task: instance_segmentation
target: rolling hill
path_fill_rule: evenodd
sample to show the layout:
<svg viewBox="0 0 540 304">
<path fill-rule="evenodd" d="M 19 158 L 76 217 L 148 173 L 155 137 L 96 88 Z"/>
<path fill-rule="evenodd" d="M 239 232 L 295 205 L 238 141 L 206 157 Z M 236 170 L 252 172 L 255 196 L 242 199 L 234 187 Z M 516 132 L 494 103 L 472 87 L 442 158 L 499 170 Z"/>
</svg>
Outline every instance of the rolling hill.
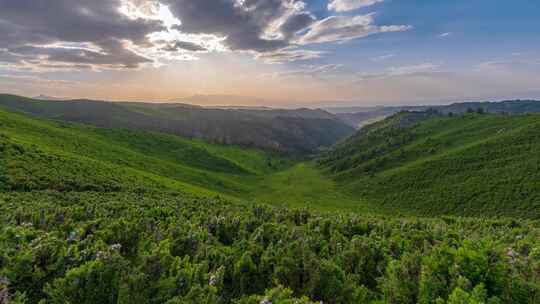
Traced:
<svg viewBox="0 0 540 304">
<path fill-rule="evenodd" d="M 179 104 L 158 104 L 118 102 L 119 103 L 85 100 L 57 101 L 37 100 L 11 95 L 0 95 L 0 107 L 9 110 L 20 111 L 37 117 L 83 123 L 105 128 L 119 128 L 167 133 L 184 137 L 202 139 L 213 143 L 245 146 L 298 155 L 312 154 L 322 147 L 330 146 L 353 132 L 352 128 L 331 114 L 321 110 L 300 109 L 296 110 L 261 110 L 239 109 L 218 109 Z"/>
<path fill-rule="evenodd" d="M 35 118 L 19 113 L 0 111 L 0 188 L 11 191 L 34 191 L 38 190 L 115 192 L 122 191 L 178 191 L 198 195 L 220 195 L 237 200 L 245 200 L 335 212 L 347 211 L 377 213 L 400 213 L 412 215 L 433 216 L 446 214 L 474 216 L 540 217 L 540 153 L 540 114 L 519 115 L 479 114 L 444 115 L 439 112 L 402 112 L 366 127 L 319 156 L 316 161 L 301 162 L 272 152 L 231 145 L 218 145 L 168 134 L 120 129 L 101 128 L 73 123 Z"/>
<path fill-rule="evenodd" d="M 402 112 L 384 120 L 366 127 L 334 148 L 318 160 L 319 166 L 336 180 L 344 191 L 352 195 L 364 197 L 381 208 L 411 214 L 430 216 L 449 214 L 472 216 L 511 216 L 540 218 L 540 138 L 540 115 L 535 114 L 521 115 L 469 114 L 448 116 L 433 112 Z"/>
<path fill-rule="evenodd" d="M 184 139 L 173 135 L 128 130 L 106 129 L 72 123 L 53 121 L 31 118 L 22 114 L 0 111 L 0 188 L 18 191 L 48 190 L 61 191 L 120 191 L 142 189 L 176 190 L 199 194 L 238 194 L 248 190 L 241 180 L 272 172 L 288 165 L 290 161 L 273 153 L 234 146 L 222 146 L 210 144 L 197 140 Z"/>
<path fill-rule="evenodd" d="M 7 191 L 27 192 L 38 191 L 82 192 L 177 191 L 191 195 L 214 196 L 219 195 L 235 200 L 262 202 L 277 205 L 302 208 L 308 206 L 313 209 L 331 211 L 366 211 L 367 203 L 361 199 L 339 193 L 336 183 L 310 163 L 298 163 L 298 159 L 290 158 L 278 153 L 231 145 L 217 145 L 194 139 L 183 138 L 170 134 L 129 130 L 101 128 L 75 123 L 37 118 L 25 114 L 0 110 L 0 189 Z"/>
</svg>

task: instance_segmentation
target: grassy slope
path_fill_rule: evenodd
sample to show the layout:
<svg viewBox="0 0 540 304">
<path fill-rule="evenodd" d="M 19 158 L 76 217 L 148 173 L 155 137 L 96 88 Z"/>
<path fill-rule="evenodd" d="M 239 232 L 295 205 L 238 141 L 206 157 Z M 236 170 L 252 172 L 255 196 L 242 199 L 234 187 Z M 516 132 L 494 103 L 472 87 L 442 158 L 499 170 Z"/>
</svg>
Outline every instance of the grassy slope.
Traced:
<svg viewBox="0 0 540 304">
<path fill-rule="evenodd" d="M 451 118 L 443 117 L 432 118 L 406 130 L 393 130 L 388 133 L 389 121 L 381 122 L 373 128 L 367 140 L 362 136 L 350 138 L 323 162 L 324 170 L 309 162 L 292 165 L 292 161 L 259 151 L 231 146 L 220 146 L 164 134 L 107 129 L 30 118 L 23 115 L 0 111 L 0 168 L 0 188 L 27 190 L 117 191 L 152 188 L 174 190 L 204 195 L 218 195 L 275 204 L 329 211 L 384 212 L 431 216 L 440 214 L 536 217 L 540 215 L 540 131 L 540 115 L 519 116 L 471 115 Z"/>
<path fill-rule="evenodd" d="M 91 127 L 29 118 L 22 115 L 0 111 L 0 119 L 3 151 L 1 160 L 4 171 L 3 185 L 19 190 L 40 189 L 71 190 L 86 190 L 95 188 L 112 191 L 121 188 L 161 188 L 178 189 L 199 194 L 223 193 L 229 195 L 237 195 L 249 191 L 241 181 L 244 177 L 251 178 L 258 174 L 267 173 L 287 165 L 288 161 L 264 152 L 230 146 L 224 147 L 183 139 L 170 135 L 95 128 Z"/>
<path fill-rule="evenodd" d="M 338 147 L 340 159 L 327 159 L 320 162 L 331 172 L 344 191 L 352 195 L 364 197 L 387 211 L 398 211 L 411 214 L 432 216 L 442 214 L 503 216 L 540 217 L 540 151 L 540 115 L 509 116 L 489 115 L 466 115 L 452 118 L 444 117 L 432 118 L 406 130 L 384 130 L 389 137 L 383 140 L 375 134 L 370 135 L 378 153 L 371 150 L 369 139 L 360 137 L 346 143 L 347 147 Z M 346 170 L 344 164 L 350 165 Z"/>
<path fill-rule="evenodd" d="M 98 128 L 76 124 L 37 119 L 15 113 L 0 111 L 1 144 L 6 147 L 0 162 L 5 169 L 3 181 L 0 174 L 0 184 L 12 189 L 25 191 L 30 190 L 116 191 L 153 188 L 176 190 L 203 195 L 224 195 L 230 198 L 254 200 L 274 204 L 311 208 L 330 211 L 342 210 L 365 211 L 365 202 L 340 193 L 334 181 L 308 162 L 292 166 L 293 161 L 268 153 L 252 149 L 209 144 L 202 141 L 185 139 L 173 135 Z"/>
</svg>

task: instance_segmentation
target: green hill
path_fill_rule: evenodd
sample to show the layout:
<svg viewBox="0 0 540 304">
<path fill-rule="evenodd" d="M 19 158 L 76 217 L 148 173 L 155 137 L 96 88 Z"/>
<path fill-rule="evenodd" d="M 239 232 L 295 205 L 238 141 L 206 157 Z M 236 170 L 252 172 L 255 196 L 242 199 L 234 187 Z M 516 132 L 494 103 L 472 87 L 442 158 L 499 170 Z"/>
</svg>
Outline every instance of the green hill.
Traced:
<svg viewBox="0 0 540 304">
<path fill-rule="evenodd" d="M 0 94 L 0 107 L 12 111 L 18 111 L 38 117 L 89 124 L 100 127 L 160 132 L 191 138 L 202 139 L 212 143 L 237 145 L 261 148 L 266 150 L 298 155 L 312 154 L 322 147 L 328 147 L 354 132 L 354 129 L 331 114 L 321 110 L 300 109 L 296 110 L 265 110 L 219 109 L 177 104 L 165 104 L 114 102 L 83 100 L 57 101 L 38 100 L 12 95 Z"/>
<path fill-rule="evenodd" d="M 364 128 L 319 159 L 318 164 L 339 183 L 345 192 L 362 197 L 388 211 L 398 211 L 411 214 L 431 216 L 445 214 L 452 214 L 472 216 L 511 216 L 540 218 L 540 115 L 535 114 L 514 116 L 486 114 L 470 114 L 448 117 L 432 112 L 402 112 L 385 120 Z"/>
<path fill-rule="evenodd" d="M 217 145 L 167 134 L 95 127 L 78 124 L 38 119 L 15 113 L 0 111 L 0 189 L 22 191 L 40 190 L 117 192 L 122 191 L 174 191 L 211 196 L 222 195 L 230 198 L 335 212 L 347 211 L 377 213 L 400 213 L 413 215 L 432 216 L 447 214 L 471 216 L 540 217 L 540 165 L 540 115 L 509 116 L 486 114 L 470 114 L 450 117 L 433 112 L 403 112 L 364 128 L 317 159 L 317 166 L 310 162 L 301 163 L 269 152 L 228 145 Z"/>
<path fill-rule="evenodd" d="M 288 164 L 289 160 L 262 151 L 232 146 L 219 146 L 205 143 L 201 141 L 183 139 L 172 135 L 113 129 L 105 129 L 75 124 L 35 119 L 19 114 L 0 111 L 0 164 L 3 169 L 0 174 L 0 184 L 5 189 L 26 191 L 47 189 L 61 191 L 111 191 L 141 189 L 147 188 L 174 189 L 197 193 L 211 193 L 236 194 L 248 191 L 240 180 L 274 171 Z"/>
</svg>

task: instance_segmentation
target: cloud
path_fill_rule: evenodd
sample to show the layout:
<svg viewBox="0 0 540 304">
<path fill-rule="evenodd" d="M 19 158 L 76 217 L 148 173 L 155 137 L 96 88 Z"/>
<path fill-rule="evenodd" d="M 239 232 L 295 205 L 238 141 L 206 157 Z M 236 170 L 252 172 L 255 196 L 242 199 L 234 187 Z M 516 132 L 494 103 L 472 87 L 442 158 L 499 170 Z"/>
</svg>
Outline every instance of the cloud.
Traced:
<svg viewBox="0 0 540 304">
<path fill-rule="evenodd" d="M 177 41 L 164 47 L 163 50 L 171 52 L 176 52 L 180 50 L 185 50 L 195 52 L 200 52 L 207 51 L 207 49 L 199 44 L 187 41 Z"/>
<path fill-rule="evenodd" d="M 299 77 L 303 77 L 307 76 L 312 77 L 318 77 L 338 72 L 344 66 L 341 64 L 329 64 L 325 65 L 307 65 L 295 70 L 293 70 L 268 74 L 262 76 L 268 78 L 282 78 Z"/>
<path fill-rule="evenodd" d="M 396 54 L 384 54 L 386 55 L 382 55 L 371 58 L 371 61 L 378 62 L 383 61 L 396 57 Z"/>
<path fill-rule="evenodd" d="M 251 53 L 257 58 L 270 62 L 286 62 L 319 58 L 323 52 L 295 49 L 301 46 L 311 44 L 341 42 L 364 37 L 377 33 L 406 31 L 412 27 L 405 25 L 375 25 L 373 14 L 354 16 L 335 16 L 319 19 L 307 9 L 305 1 L 297 0 L 75 0 L 37 1 L 33 0 L 0 0 L 0 64 L 38 71 L 63 69 L 135 69 L 147 64 L 161 65 L 171 60 L 195 60 L 198 53 L 227 51 Z M 378 0 L 354 2 L 364 5 Z"/>
<path fill-rule="evenodd" d="M 368 15 L 350 16 L 332 16 L 315 22 L 310 28 L 308 32 L 297 40 L 298 43 L 303 45 L 317 43 L 340 42 L 361 38 L 374 34 L 389 32 L 403 32 L 411 29 L 413 27 L 406 25 L 400 25 L 378 26 L 374 24 L 374 14 L 366 14 Z"/>
<path fill-rule="evenodd" d="M 305 1 L 295 0 L 163 0 L 169 7 L 172 13 L 181 21 L 181 25 L 174 26 L 176 30 L 189 34 L 210 34 L 225 38 L 223 42 L 231 51 L 248 51 L 260 53 L 269 53 L 299 45 L 319 43 L 341 42 L 364 37 L 377 33 L 408 31 L 412 26 L 404 25 L 375 25 L 373 14 L 354 16 L 332 16 L 322 19 L 318 19 L 306 9 Z"/>
<path fill-rule="evenodd" d="M 160 21 L 137 18 L 133 20 L 119 11 L 121 0 L 65 0 L 45 1 L 23 0 L 0 0 L 0 49 L 6 49 L 13 56 L 17 58 L 20 65 L 31 64 L 38 66 L 42 63 L 65 63 L 89 65 L 103 65 L 109 67 L 134 68 L 150 60 L 135 53 L 128 48 L 128 42 L 137 45 L 149 45 L 147 34 L 165 29 Z M 73 47 L 65 47 L 60 43 L 73 43 Z M 92 45 L 94 50 L 89 50 L 81 45 Z M 57 47 L 47 47 L 55 43 Z"/>
<path fill-rule="evenodd" d="M 270 63 L 278 63 L 298 61 L 308 60 L 320 58 L 324 53 L 320 51 L 302 50 L 286 49 L 282 49 L 284 50 L 279 50 L 271 52 L 261 53 L 257 54 L 255 58 L 260 59 Z"/>
<path fill-rule="evenodd" d="M 151 60 L 135 53 L 127 49 L 121 41 L 111 39 L 107 41 L 100 41 L 100 47 L 96 50 L 85 48 L 83 46 L 75 47 L 70 47 L 63 45 L 54 45 L 35 46 L 29 45 L 8 49 L 9 53 L 17 55 L 19 59 L 27 63 L 34 64 L 39 67 L 44 68 L 48 66 L 55 66 L 60 67 L 62 63 L 76 64 L 89 67 L 94 66 L 98 67 L 119 68 L 136 68 L 142 63 L 151 62 Z"/>
<path fill-rule="evenodd" d="M 443 38 L 451 36 L 453 34 L 450 32 L 444 32 L 446 33 L 442 33 L 438 36 L 442 38 Z"/>
<path fill-rule="evenodd" d="M 331 0 L 328 5 L 328 10 L 333 11 L 339 12 L 343 12 L 355 10 L 364 7 L 370 6 L 384 1 L 385 0 Z"/>
<path fill-rule="evenodd" d="M 297 33 L 307 28 L 316 21 L 314 16 L 308 13 L 302 12 L 304 13 L 299 13 L 292 16 L 282 23 L 280 27 L 281 32 L 286 39 L 291 39 Z"/>
<path fill-rule="evenodd" d="M 392 75 L 408 75 L 420 73 L 425 72 L 430 72 L 438 69 L 439 67 L 440 66 L 432 63 L 422 63 L 422 64 L 393 67 L 392 66 L 389 70 L 389 74 Z"/>
<path fill-rule="evenodd" d="M 537 69 L 537 66 L 540 65 L 540 59 L 536 58 L 513 58 L 509 59 L 502 59 L 498 60 L 486 61 L 476 65 L 476 70 L 510 70 L 518 68 L 525 69 Z"/>
<path fill-rule="evenodd" d="M 431 63 L 420 63 L 422 64 L 401 66 L 395 67 L 391 67 L 380 73 L 362 73 L 358 75 L 358 79 L 361 80 L 384 79 L 393 77 L 408 76 L 421 76 L 432 75 L 441 73 L 439 65 Z"/>
<path fill-rule="evenodd" d="M 0 74 L 0 84 L 12 83 L 13 84 L 19 84 L 22 82 L 28 83 L 29 82 L 36 84 L 51 86 L 57 86 L 76 85 L 80 82 L 64 80 L 52 79 L 45 78 L 33 75 L 20 75 Z"/>
<path fill-rule="evenodd" d="M 181 20 L 181 25 L 174 27 L 181 32 L 195 34 L 211 34 L 227 38 L 225 43 L 232 50 L 255 51 L 262 52 L 275 50 L 289 46 L 287 38 L 309 25 L 307 21 L 307 12 L 303 11 L 304 5 L 303 1 L 285 0 L 246 0 L 242 1 L 224 0 L 164 0 L 174 15 Z"/>
</svg>

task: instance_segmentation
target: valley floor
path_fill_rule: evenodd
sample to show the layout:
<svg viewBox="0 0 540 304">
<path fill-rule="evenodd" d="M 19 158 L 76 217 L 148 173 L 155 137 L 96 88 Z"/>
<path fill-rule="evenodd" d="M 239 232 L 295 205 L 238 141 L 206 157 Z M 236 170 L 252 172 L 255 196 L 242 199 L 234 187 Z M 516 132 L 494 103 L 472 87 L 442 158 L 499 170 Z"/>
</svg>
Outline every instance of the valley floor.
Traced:
<svg viewBox="0 0 540 304">
<path fill-rule="evenodd" d="M 305 162 L 294 165 L 287 169 L 262 177 L 258 178 L 253 186 L 253 190 L 247 194 L 244 198 L 262 203 L 268 203 L 276 205 L 282 205 L 295 208 L 303 208 L 314 209 L 324 211 L 340 211 L 369 212 L 372 208 L 367 201 L 360 197 L 347 194 L 343 192 L 334 180 L 324 174 L 311 162 Z"/>
</svg>

